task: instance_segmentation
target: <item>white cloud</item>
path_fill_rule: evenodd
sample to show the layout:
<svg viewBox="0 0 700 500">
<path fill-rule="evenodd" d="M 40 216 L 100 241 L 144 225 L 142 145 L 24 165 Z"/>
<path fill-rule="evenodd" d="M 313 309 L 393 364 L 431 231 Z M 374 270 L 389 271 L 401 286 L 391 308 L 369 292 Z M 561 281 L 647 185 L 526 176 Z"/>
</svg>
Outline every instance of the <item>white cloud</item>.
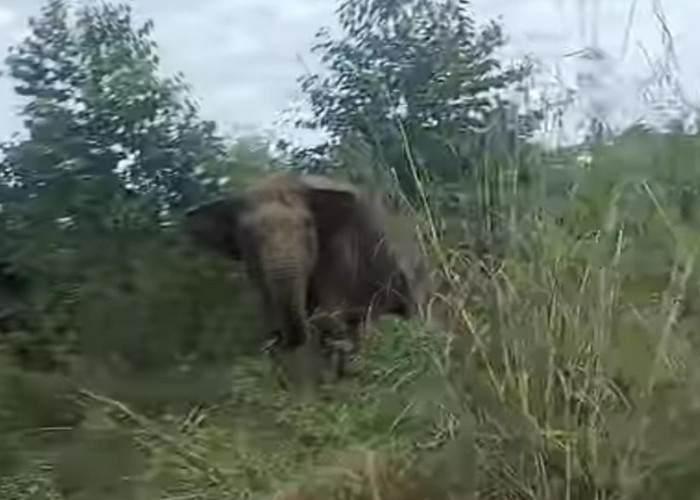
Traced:
<svg viewBox="0 0 700 500">
<path fill-rule="evenodd" d="M 4 7 L 0 4 L 0 29 L 11 25 L 15 22 L 17 18 L 17 14 L 14 10 Z"/>
</svg>

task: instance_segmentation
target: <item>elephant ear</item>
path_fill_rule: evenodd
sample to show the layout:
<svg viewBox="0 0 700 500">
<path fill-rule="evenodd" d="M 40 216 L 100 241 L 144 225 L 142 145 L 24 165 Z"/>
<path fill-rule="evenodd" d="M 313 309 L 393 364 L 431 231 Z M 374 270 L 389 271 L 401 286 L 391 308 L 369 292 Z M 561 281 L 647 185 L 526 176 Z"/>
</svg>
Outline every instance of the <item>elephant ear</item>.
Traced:
<svg viewBox="0 0 700 500">
<path fill-rule="evenodd" d="M 203 247 L 236 260 L 241 258 L 240 242 L 237 237 L 239 212 L 243 209 L 244 201 L 238 198 L 225 198 L 203 204 L 190 209 L 185 213 L 184 224 L 185 230 L 195 243 Z"/>
<path fill-rule="evenodd" d="M 321 238 L 330 236 L 355 219 L 358 206 L 358 193 L 353 187 L 322 176 L 306 175 L 300 179 L 306 190 L 307 199 Z"/>
</svg>

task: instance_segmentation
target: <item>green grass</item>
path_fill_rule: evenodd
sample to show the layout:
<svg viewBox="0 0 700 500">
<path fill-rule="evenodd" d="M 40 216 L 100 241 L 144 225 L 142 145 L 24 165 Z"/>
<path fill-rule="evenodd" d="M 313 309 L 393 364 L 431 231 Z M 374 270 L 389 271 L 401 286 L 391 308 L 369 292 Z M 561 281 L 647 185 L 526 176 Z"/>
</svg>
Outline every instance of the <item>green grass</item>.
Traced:
<svg viewBox="0 0 700 500">
<path fill-rule="evenodd" d="M 4 439 L 0 498 L 11 500 L 46 498 L 222 499 L 229 498 L 328 499 L 516 498 L 531 499 L 700 499 L 700 480 L 696 465 L 700 457 L 700 372 L 698 360 L 698 234 L 694 206 L 684 207 L 678 190 L 700 187 L 695 139 L 641 137 L 599 148 L 589 168 L 570 167 L 564 183 L 547 195 L 535 189 L 523 194 L 517 216 L 504 226 L 509 244 L 495 262 L 484 261 L 455 244 L 471 237 L 459 231 L 460 209 L 450 211 L 452 234 L 430 242 L 442 283 L 433 307 L 444 328 L 427 328 L 420 320 L 405 322 L 387 320 L 368 340 L 353 366 L 356 376 L 340 385 L 327 388 L 322 400 L 311 406 L 298 406 L 275 383 L 265 359 L 256 354 L 239 355 L 231 369 L 218 375 L 223 392 L 158 412 L 143 410 L 136 388 L 122 390 L 83 377 L 61 389 L 54 377 L 15 372 L 7 362 L 0 376 L 5 412 L 0 411 Z M 74 393 L 75 406 L 46 394 Z M 547 176 L 545 158 L 534 158 L 540 176 Z M 191 391 L 197 392 L 197 372 L 192 372 Z"/>
</svg>

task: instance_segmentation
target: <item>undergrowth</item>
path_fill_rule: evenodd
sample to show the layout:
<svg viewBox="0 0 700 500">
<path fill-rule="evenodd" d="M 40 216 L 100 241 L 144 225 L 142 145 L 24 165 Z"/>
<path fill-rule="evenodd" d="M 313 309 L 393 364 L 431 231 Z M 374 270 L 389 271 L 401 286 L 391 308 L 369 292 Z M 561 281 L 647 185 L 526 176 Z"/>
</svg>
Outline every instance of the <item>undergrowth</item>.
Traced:
<svg viewBox="0 0 700 500">
<path fill-rule="evenodd" d="M 572 171 L 569 185 L 557 194 L 567 202 L 547 204 L 553 197 L 522 211 L 516 224 L 507 225 L 509 245 L 498 259 L 487 259 L 438 239 L 431 244 L 441 285 L 431 301 L 436 322 L 385 320 L 367 339 L 349 380 L 325 388 L 322 399 L 311 406 L 299 405 L 277 386 L 265 358 L 257 353 L 240 355 L 232 366 L 212 373 L 195 369 L 170 381 L 171 388 L 188 380 L 195 394 L 214 384 L 220 389 L 198 402 L 162 407 L 157 411 L 142 402 L 150 392 L 168 400 L 164 386 L 122 382 L 120 391 L 100 378 L 27 372 L 15 368 L 8 357 L 0 375 L 2 439 L 0 497 L 12 500 L 43 498 L 219 499 L 224 498 L 351 499 L 527 498 L 531 499 L 696 498 L 700 490 L 694 465 L 700 456 L 700 375 L 697 362 L 698 235 L 693 220 L 679 211 L 673 183 L 639 171 L 640 159 L 626 145 L 612 145 L 595 156 L 590 167 Z M 655 161 L 691 169 L 694 155 L 680 158 L 670 149 Z M 689 188 L 696 179 L 690 175 L 677 184 Z"/>
<path fill-rule="evenodd" d="M 526 499 L 700 498 L 700 483 L 694 465 L 700 457 L 700 375 L 697 362 L 698 234 L 691 219 L 683 217 L 669 184 L 638 173 L 638 157 L 614 155 L 615 174 L 604 191 L 594 180 L 611 168 L 609 149 L 596 156 L 590 166 L 572 175 L 570 185 L 558 194 L 568 202 L 529 207 L 508 230 L 509 246 L 500 258 L 489 260 L 438 240 L 431 246 L 441 284 L 431 303 L 437 322 L 386 320 L 368 336 L 349 380 L 325 388 L 322 399 L 312 405 L 299 405 L 277 386 L 267 361 L 257 353 L 241 355 L 229 369 L 216 372 L 218 392 L 197 403 L 152 412 L 127 386 L 116 397 L 101 380 L 20 371 L 4 360 L 0 377 L 2 436 L 0 498 L 11 500 L 46 498 L 222 499 L 227 498 L 325 499 L 521 498 Z M 186 379 L 211 386 L 212 380 L 194 370 L 171 383 Z M 674 165 L 693 166 L 691 155 Z M 686 188 L 695 180 L 683 178 Z"/>
</svg>

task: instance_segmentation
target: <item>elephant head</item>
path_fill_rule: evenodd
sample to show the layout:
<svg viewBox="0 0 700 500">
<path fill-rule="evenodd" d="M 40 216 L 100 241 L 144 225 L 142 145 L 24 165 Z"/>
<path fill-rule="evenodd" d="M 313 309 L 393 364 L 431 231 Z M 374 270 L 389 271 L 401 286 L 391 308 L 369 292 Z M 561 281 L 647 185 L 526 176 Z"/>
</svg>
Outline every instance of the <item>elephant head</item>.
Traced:
<svg viewBox="0 0 700 500">
<path fill-rule="evenodd" d="M 309 308 L 314 306 L 306 302 L 309 297 L 309 281 L 317 261 L 319 250 L 319 240 L 325 240 L 334 227 L 342 226 L 355 197 L 352 189 L 321 177 L 296 175 L 289 173 L 276 173 L 268 176 L 245 191 L 242 196 L 226 198 L 202 205 L 186 212 L 185 228 L 194 241 L 231 259 L 244 261 L 250 277 L 260 290 L 267 317 L 275 334 L 279 335 L 283 348 L 292 349 L 304 343 L 307 333 L 304 323 Z"/>
</svg>

